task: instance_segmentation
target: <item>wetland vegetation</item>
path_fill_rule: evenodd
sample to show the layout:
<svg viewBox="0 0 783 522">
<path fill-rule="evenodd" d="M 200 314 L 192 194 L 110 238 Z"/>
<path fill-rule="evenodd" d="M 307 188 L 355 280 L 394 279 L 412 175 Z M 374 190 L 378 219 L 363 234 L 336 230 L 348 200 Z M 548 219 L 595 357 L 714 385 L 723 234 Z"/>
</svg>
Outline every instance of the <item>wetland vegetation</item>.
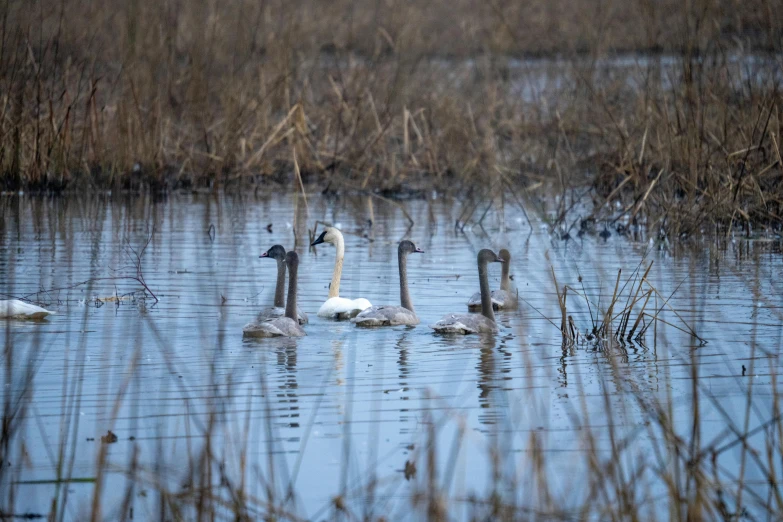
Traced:
<svg viewBox="0 0 783 522">
<path fill-rule="evenodd" d="M 777 382 L 783 338 L 781 271 L 783 3 L 767 0 L 558 0 L 352 1 L 0 0 L 0 293 L 57 311 L 44 321 L 1 320 L 0 519 L 96 520 L 777 520 L 783 517 L 783 426 Z M 339 291 L 377 303 L 400 303 L 397 244 L 407 238 L 423 249 L 405 276 L 419 326 L 373 329 L 317 317 L 332 280 L 335 253 L 316 239 L 326 223 L 343 231 L 346 262 Z M 448 313 L 463 312 L 479 285 L 475 255 L 485 247 L 511 256 L 509 286 L 518 292 L 517 308 L 496 311 L 498 334 L 460 337 L 435 335 L 426 327 Z M 273 303 L 276 264 L 257 257 L 279 243 L 300 258 L 297 305 L 311 318 L 298 339 L 242 339 L 242 327 Z M 501 268 L 489 266 L 490 288 L 500 288 Z"/>
<path fill-rule="evenodd" d="M 280 182 L 295 190 L 308 181 L 327 191 L 373 190 L 395 195 L 438 189 L 464 196 L 503 190 L 573 191 L 595 203 L 595 217 L 649 216 L 651 229 L 661 226 L 675 236 L 735 225 L 781 227 L 780 89 L 783 6 L 771 0 L 696 0 L 692 1 L 610 0 L 407 2 L 388 0 L 374 2 L 250 1 L 220 2 L 35 0 L 2 3 L 0 31 L 0 175 L 6 189 L 32 191 L 209 189 Z"/>
</svg>

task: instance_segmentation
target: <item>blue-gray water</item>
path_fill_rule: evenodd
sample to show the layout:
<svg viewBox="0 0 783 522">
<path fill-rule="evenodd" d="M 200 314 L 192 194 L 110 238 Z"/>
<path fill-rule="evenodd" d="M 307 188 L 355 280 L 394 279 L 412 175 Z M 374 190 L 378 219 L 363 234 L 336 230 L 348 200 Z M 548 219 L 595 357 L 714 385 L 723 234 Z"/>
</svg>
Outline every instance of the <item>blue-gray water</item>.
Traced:
<svg viewBox="0 0 783 522">
<path fill-rule="evenodd" d="M 516 203 L 496 201 L 482 222 L 457 230 L 454 225 L 464 208 L 459 201 L 436 199 L 402 201 L 414 222 L 412 226 L 395 204 L 370 196 L 329 199 L 311 193 L 306 201 L 290 194 L 186 195 L 159 200 L 119 197 L 40 199 L 5 197 L 2 201 L 0 276 L 3 292 L 17 297 L 47 289 L 35 297 L 59 312 L 44 322 L 3 322 L 2 402 L 16 414 L 2 481 L 3 491 L 15 490 L 14 513 L 48 513 L 54 497 L 68 520 L 83 520 L 92 509 L 94 482 L 53 484 L 58 477 L 94 479 L 101 448 L 107 451 L 101 499 L 103 518 L 118 519 L 128 488 L 135 448 L 137 465 L 129 502 L 138 520 L 156 519 L 161 486 L 172 495 L 187 495 L 204 469 L 212 469 L 211 483 L 220 495 L 244 482 L 246 494 L 260 503 L 295 491 L 285 509 L 307 519 L 330 518 L 338 495 L 353 512 L 400 519 L 415 511 L 416 492 L 426 490 L 429 429 L 433 428 L 438 463 L 433 482 L 447 499 L 451 519 L 469 518 L 471 495 L 486 499 L 493 489 L 505 500 L 536 509 L 577 509 L 593 494 L 587 486 L 590 432 L 599 458 L 625 442 L 626 470 L 638 470 L 633 493 L 653 510 L 666 489 L 656 476 L 655 435 L 645 403 L 667 404 L 683 439 L 692 439 L 693 371 L 696 362 L 702 447 L 721 446 L 775 417 L 771 387 L 781 349 L 780 246 L 779 240 L 699 240 L 665 249 L 645 236 L 600 238 L 596 232 L 564 241 L 549 232 L 542 215 L 529 206 L 532 229 Z M 340 295 L 367 298 L 375 304 L 399 304 L 395 245 L 407 237 L 427 252 L 408 261 L 410 288 L 421 326 L 358 331 L 351 323 L 322 320 L 315 315 L 327 295 L 335 255 L 332 246 L 307 247 L 316 219 L 333 223 L 346 234 L 346 256 Z M 591 309 L 569 289 L 567 308 L 582 333 L 611 300 L 619 268 L 622 286 L 652 262 L 648 280 L 675 311 L 654 295 L 647 310 L 663 319 L 649 328 L 641 341 L 598 350 L 593 342 L 563 348 L 552 267 L 559 283 L 589 294 Z M 518 311 L 497 314 L 503 331 L 495 337 L 438 337 L 426 326 L 448 312 L 466 312 L 465 302 L 478 288 L 475 254 L 482 248 L 510 249 L 514 282 L 522 300 Z M 273 299 L 276 263 L 257 256 L 275 243 L 295 247 L 300 255 L 300 306 L 311 315 L 305 339 L 242 340 L 242 326 Z M 160 300 L 110 299 L 142 288 L 132 279 L 81 281 L 135 274 L 134 256 L 154 234 L 142 257 L 143 278 Z M 749 458 L 742 478 L 758 495 L 745 494 L 742 509 L 757 510 L 768 494 L 766 478 Z M 719 454 L 720 475 L 729 485 L 738 477 L 741 457 L 739 444 Z M 210 433 L 211 467 L 200 460 L 206 442 Z M 119 437 L 117 444 L 100 444 L 108 429 Z M 749 439 L 763 453 L 762 429 Z M 405 479 L 406 461 L 416 462 L 417 473 Z M 499 265 L 490 268 L 492 287 L 499 285 Z M 488 204 L 482 203 L 471 219 L 478 221 Z M 684 332 L 690 326 L 707 344 Z M 625 307 L 629 286 L 615 311 Z M 549 496 L 541 494 L 544 475 Z"/>
</svg>

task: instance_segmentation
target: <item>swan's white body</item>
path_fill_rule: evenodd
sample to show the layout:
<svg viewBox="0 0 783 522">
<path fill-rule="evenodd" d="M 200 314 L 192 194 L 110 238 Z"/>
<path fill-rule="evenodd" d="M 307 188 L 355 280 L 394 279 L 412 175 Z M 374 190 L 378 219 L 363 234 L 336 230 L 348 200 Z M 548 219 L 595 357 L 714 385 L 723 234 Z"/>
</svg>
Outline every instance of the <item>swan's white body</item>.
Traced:
<svg viewBox="0 0 783 522">
<path fill-rule="evenodd" d="M 317 314 L 319 317 L 337 319 L 350 319 L 354 317 L 364 310 L 372 306 L 368 300 L 363 298 L 353 299 L 344 298 L 338 296 L 334 297 L 329 297 L 320 308 Z"/>
<path fill-rule="evenodd" d="M 340 320 L 353 318 L 362 311 L 372 306 L 368 300 L 363 298 L 351 299 L 340 297 L 339 292 L 345 249 L 343 236 L 338 229 L 328 226 L 318 239 L 312 243 L 313 246 L 321 243 L 330 243 L 334 245 L 336 249 L 336 254 L 333 275 L 329 288 L 328 298 L 320 308 L 317 314 L 320 317 Z"/>
<path fill-rule="evenodd" d="M 39 319 L 56 313 L 32 304 L 19 300 L 2 300 L 0 303 L 0 318 L 18 318 Z"/>
</svg>

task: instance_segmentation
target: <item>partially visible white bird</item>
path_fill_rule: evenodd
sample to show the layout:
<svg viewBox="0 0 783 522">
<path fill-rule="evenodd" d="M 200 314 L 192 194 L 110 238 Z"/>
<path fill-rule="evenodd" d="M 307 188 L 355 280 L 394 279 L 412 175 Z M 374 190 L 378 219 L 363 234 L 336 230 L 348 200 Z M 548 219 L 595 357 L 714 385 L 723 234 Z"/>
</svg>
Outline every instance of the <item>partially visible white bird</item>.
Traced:
<svg viewBox="0 0 783 522">
<path fill-rule="evenodd" d="M 351 299 L 340 297 L 339 292 L 345 249 L 343 236 L 339 229 L 332 227 L 326 227 L 322 234 L 310 245 L 313 246 L 324 243 L 332 243 L 336 249 L 336 256 L 332 280 L 330 284 L 328 298 L 322 305 L 317 314 L 320 317 L 334 319 L 351 319 L 364 310 L 372 306 L 370 302 L 364 298 Z"/>
<path fill-rule="evenodd" d="M 16 318 L 39 319 L 55 314 L 55 312 L 45 309 L 36 305 L 19 300 L 13 299 L 15 300 L 0 300 L 0 318 Z"/>
</svg>

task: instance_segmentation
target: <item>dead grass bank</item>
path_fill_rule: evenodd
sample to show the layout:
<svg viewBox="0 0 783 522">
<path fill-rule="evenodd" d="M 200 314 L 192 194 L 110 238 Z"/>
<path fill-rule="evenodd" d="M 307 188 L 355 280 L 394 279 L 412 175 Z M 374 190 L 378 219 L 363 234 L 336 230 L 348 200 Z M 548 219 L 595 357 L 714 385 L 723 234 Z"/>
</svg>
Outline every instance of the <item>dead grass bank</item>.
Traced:
<svg viewBox="0 0 783 522">
<path fill-rule="evenodd" d="M 38 0 L 28 3 L 4 2 L 0 7 L 0 171 L 5 189 L 52 190 L 87 187 L 166 190 L 173 188 L 287 181 L 298 175 L 331 188 L 480 190 L 543 181 L 564 192 L 573 187 L 592 187 L 596 219 L 639 219 L 685 232 L 740 222 L 781 224 L 780 96 L 783 5 L 765 0 L 740 3 L 726 0 L 601 2 L 589 0 L 521 3 L 508 1 L 408 2 L 191 2 Z M 617 213 L 613 201 L 622 201 L 622 214 Z"/>
</svg>

